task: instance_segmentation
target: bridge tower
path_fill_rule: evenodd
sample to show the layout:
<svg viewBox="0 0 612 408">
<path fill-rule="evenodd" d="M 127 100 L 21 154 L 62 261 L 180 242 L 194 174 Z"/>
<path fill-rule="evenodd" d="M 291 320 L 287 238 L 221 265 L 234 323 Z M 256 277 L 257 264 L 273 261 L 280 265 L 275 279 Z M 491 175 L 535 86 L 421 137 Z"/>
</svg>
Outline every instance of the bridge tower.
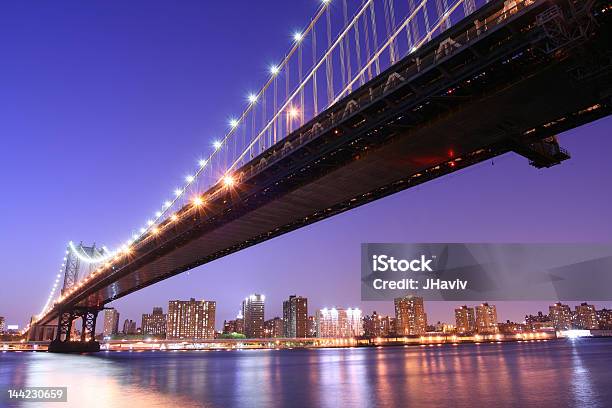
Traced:
<svg viewBox="0 0 612 408">
<path fill-rule="evenodd" d="M 54 339 L 49 346 L 49 352 L 88 352 L 99 351 L 100 347 L 95 338 L 95 329 L 99 308 L 74 305 L 63 305 L 59 310 Z M 96 263 L 90 260 L 101 259 L 106 255 L 106 249 L 94 246 L 84 246 L 82 242 L 77 246 L 70 244 L 66 252 L 64 275 L 64 283 L 62 289 L 62 295 L 79 282 L 79 277 L 83 264 L 87 264 L 89 268 L 84 274 L 90 273 L 96 267 Z M 74 338 L 74 327 L 77 319 L 81 319 L 81 331 L 79 340 Z"/>
</svg>

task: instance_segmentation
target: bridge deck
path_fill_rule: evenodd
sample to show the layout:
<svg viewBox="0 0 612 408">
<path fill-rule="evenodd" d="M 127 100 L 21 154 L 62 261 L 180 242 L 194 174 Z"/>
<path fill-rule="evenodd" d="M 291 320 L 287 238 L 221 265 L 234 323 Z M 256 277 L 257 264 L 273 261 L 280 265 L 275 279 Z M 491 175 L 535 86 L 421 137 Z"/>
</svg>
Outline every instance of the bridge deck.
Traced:
<svg viewBox="0 0 612 408">
<path fill-rule="evenodd" d="M 240 183 L 232 190 L 217 185 L 207 194 L 208 202 L 201 208 L 185 207 L 179 213 L 180 219 L 162 224 L 158 235 L 146 237 L 135 244 L 134 254 L 113 264 L 110 271 L 92 279 L 64 301 L 64 305 L 84 305 L 97 307 L 149 285 L 231 253 L 344 211 L 509 151 L 518 144 L 526 145 L 609 114 L 610 110 L 610 69 L 589 62 L 591 71 L 578 77 L 585 52 L 605 48 L 604 38 L 609 34 L 608 20 L 592 36 L 578 45 L 571 44 L 553 53 L 546 52 L 547 37 L 542 27 L 536 24 L 537 16 L 548 9 L 554 2 L 541 0 L 510 12 L 501 12 L 503 2 L 492 2 L 466 21 L 458 24 L 418 52 L 410 55 L 272 148 L 239 170 Z M 448 37 L 456 39 L 457 46 L 448 55 L 440 45 Z M 477 35 L 474 20 L 484 21 L 491 14 L 488 27 Z M 42 322 L 57 316 L 57 305 Z"/>
</svg>

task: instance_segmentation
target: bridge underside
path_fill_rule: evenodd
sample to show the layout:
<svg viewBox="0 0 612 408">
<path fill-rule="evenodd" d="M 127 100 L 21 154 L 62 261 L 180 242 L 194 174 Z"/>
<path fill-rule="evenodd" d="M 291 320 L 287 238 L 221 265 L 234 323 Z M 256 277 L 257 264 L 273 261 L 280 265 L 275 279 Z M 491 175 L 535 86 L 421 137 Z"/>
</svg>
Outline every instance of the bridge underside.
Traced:
<svg viewBox="0 0 612 408">
<path fill-rule="evenodd" d="M 421 56 L 440 50 L 440 39 L 399 63 L 339 103 L 338 113 L 323 113 L 341 119 L 304 141 L 298 130 L 289 140 L 293 146 L 290 154 L 280 155 L 281 145 L 272 148 L 243 168 L 241 182 L 236 188 L 210 202 L 200 210 L 183 209 L 180 221 L 162 226 L 164 233 L 137 244 L 133 260 L 117 267 L 112 275 L 94 281 L 69 300 L 73 305 L 97 307 L 144 287 L 247 247 L 364 204 L 510 151 L 525 155 L 535 167 L 550 167 L 570 157 L 556 144 L 556 134 L 608 115 L 611 103 L 610 55 L 599 55 L 609 31 L 608 24 L 582 43 L 551 52 L 546 49 L 549 39 L 541 30 L 525 31 L 552 3 L 540 0 L 531 9 L 508 23 L 438 61 L 431 69 L 423 70 L 409 79 L 403 70 Z M 385 92 L 364 102 L 360 95 L 382 86 Z M 467 22 L 448 31 L 449 37 L 466 29 Z M 393 83 L 394 73 L 400 73 L 399 86 Z"/>
</svg>

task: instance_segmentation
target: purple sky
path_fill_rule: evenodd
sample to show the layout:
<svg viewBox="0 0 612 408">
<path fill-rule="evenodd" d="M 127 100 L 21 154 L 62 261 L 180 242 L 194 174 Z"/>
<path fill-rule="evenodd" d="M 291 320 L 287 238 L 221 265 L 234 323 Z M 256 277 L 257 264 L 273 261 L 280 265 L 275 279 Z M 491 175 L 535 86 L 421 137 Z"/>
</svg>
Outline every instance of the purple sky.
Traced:
<svg viewBox="0 0 612 408">
<path fill-rule="evenodd" d="M 268 65 L 278 60 L 288 48 L 292 31 L 304 26 L 318 6 L 316 0 L 270 1 L 262 2 L 243 1 L 221 2 L 184 1 L 74 2 L 51 3 L 5 2 L 0 6 L 0 179 L 3 194 L 0 203 L 0 313 L 10 323 L 23 324 L 42 307 L 69 240 L 113 246 L 122 241 L 154 211 L 226 127 L 227 119 L 243 107 L 245 95 L 263 83 Z M 131 295 L 114 303 L 124 317 L 140 320 L 140 314 L 171 299 L 205 298 L 218 301 L 217 323 L 235 316 L 243 297 L 255 291 L 267 295 L 267 319 L 280 314 L 282 300 L 294 293 L 309 297 L 311 311 L 322 306 L 354 306 L 391 313 L 392 305 L 387 302 L 359 302 L 359 254 L 361 242 L 612 242 L 612 193 L 609 187 L 612 119 L 608 118 L 562 135 L 561 143 L 570 150 L 574 158 L 554 168 L 540 171 L 529 166 L 524 158 L 508 155 L 466 170 L 332 218 L 198 268 Z M 521 319 L 525 313 L 545 309 L 550 302 L 497 302 L 501 319 Z M 455 303 L 431 302 L 425 304 L 431 320 L 450 320 Z"/>
</svg>

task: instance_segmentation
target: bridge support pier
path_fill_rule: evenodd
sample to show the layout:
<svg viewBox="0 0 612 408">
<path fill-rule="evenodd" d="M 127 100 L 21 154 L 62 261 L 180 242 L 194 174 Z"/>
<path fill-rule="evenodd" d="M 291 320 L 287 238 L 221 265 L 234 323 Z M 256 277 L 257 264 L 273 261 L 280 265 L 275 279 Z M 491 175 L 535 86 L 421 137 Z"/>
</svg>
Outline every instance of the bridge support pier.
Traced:
<svg viewBox="0 0 612 408">
<path fill-rule="evenodd" d="M 96 308 L 82 307 L 75 307 L 69 310 L 60 310 L 58 321 L 57 331 L 55 339 L 49 344 L 48 352 L 66 353 L 95 352 L 100 351 L 100 345 L 95 339 L 95 331 L 97 316 L 100 309 Z M 81 318 L 82 324 L 80 339 L 78 340 L 71 338 L 71 334 L 73 322 L 76 318 Z"/>
</svg>

